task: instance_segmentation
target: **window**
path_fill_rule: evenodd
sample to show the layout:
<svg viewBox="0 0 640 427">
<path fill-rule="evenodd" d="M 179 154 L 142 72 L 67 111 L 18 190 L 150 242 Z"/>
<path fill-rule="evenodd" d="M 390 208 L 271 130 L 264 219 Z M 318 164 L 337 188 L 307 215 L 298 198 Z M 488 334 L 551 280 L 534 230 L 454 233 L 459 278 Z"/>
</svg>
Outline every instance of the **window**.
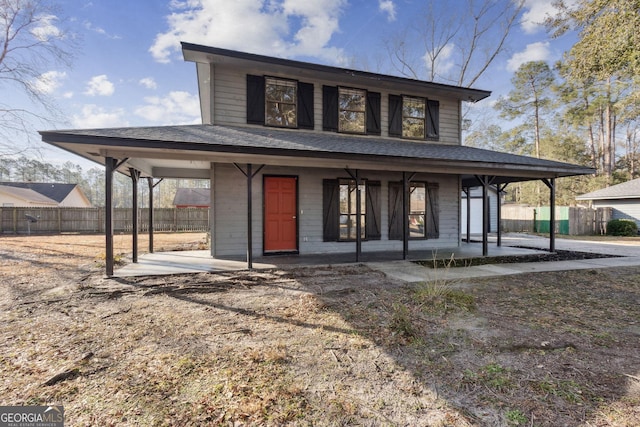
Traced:
<svg viewBox="0 0 640 427">
<path fill-rule="evenodd" d="M 251 75 L 247 75 L 247 98 L 246 111 L 248 124 L 305 129 L 314 129 L 314 88 L 313 84 L 280 78 Z"/>
<path fill-rule="evenodd" d="M 340 229 L 339 236 L 339 240 L 356 240 L 357 232 L 357 205 L 356 182 L 353 180 L 339 180 L 339 204 L 340 208 L 339 221 Z M 358 188 L 361 194 L 360 201 L 360 205 L 361 239 L 366 238 L 365 232 L 366 216 L 365 189 L 365 184 L 360 184 Z"/>
<path fill-rule="evenodd" d="M 266 112 L 265 121 L 265 125 L 297 128 L 297 83 L 293 81 L 273 78 L 265 78 L 265 98 L 266 102 L 265 106 Z"/>
<path fill-rule="evenodd" d="M 347 88 L 332 86 L 323 86 L 323 99 L 322 103 L 323 123 L 323 130 L 327 131 L 373 135 L 381 135 L 381 127 L 380 123 L 381 109 L 381 97 L 380 93 L 367 91 L 362 89 Z"/>
<path fill-rule="evenodd" d="M 357 133 L 364 134 L 366 129 L 366 107 L 366 91 L 357 89 L 338 88 L 338 92 L 339 132 L 350 133 Z"/>
<path fill-rule="evenodd" d="M 439 101 L 416 97 L 407 96 L 389 95 L 389 135 L 391 136 L 415 139 L 424 139 L 435 140 L 439 139 Z"/>
<path fill-rule="evenodd" d="M 434 183 L 418 182 L 410 182 L 408 186 L 407 203 L 407 209 L 408 237 L 414 239 L 439 238 L 439 209 L 438 184 Z M 389 182 L 389 240 L 401 240 L 403 237 L 403 221 L 402 217 L 403 213 L 402 204 L 403 198 L 402 193 L 403 187 L 401 182 Z"/>
<path fill-rule="evenodd" d="M 424 98 L 404 97 L 402 107 L 403 122 L 402 125 L 402 136 L 406 138 L 423 139 L 425 138 L 425 117 L 426 103 Z"/>
<path fill-rule="evenodd" d="M 380 218 L 380 197 L 381 189 L 380 182 L 363 180 L 360 185 L 356 186 L 356 181 L 351 179 L 325 179 L 323 183 L 323 236 L 325 241 L 354 241 L 357 237 L 357 200 L 356 187 L 359 188 L 361 201 L 360 207 L 361 213 L 360 221 L 361 229 L 361 239 L 374 240 L 379 240 L 381 235 Z"/>
</svg>

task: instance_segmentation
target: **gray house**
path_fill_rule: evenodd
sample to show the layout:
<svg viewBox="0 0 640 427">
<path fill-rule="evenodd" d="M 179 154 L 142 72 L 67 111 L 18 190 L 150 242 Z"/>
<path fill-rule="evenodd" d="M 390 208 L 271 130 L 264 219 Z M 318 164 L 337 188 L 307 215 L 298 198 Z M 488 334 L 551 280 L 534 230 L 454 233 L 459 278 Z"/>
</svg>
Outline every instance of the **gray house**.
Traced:
<svg viewBox="0 0 640 427">
<path fill-rule="evenodd" d="M 214 258 L 246 256 L 249 268 L 254 256 L 285 254 L 313 254 L 334 253 L 355 254 L 355 260 L 368 253 L 402 254 L 405 259 L 411 251 L 458 247 L 461 243 L 461 188 L 506 184 L 510 182 L 541 179 L 550 187 L 553 202 L 555 178 L 593 173 L 592 169 L 576 165 L 461 146 L 461 104 L 486 99 L 491 92 L 479 90 L 183 43 L 183 57 L 196 65 L 203 125 L 48 131 L 40 132 L 44 141 L 105 165 L 107 208 L 111 205 L 112 174 L 117 171 L 131 176 L 135 186 L 141 177 L 154 178 L 202 178 L 211 180 L 211 253 Z M 107 274 L 112 274 L 112 244 L 107 230 Z"/>
<path fill-rule="evenodd" d="M 593 208 L 612 208 L 611 214 L 613 219 L 629 219 L 635 221 L 640 229 L 640 178 L 636 179 L 581 195 L 575 198 L 579 201 L 590 201 Z"/>
</svg>

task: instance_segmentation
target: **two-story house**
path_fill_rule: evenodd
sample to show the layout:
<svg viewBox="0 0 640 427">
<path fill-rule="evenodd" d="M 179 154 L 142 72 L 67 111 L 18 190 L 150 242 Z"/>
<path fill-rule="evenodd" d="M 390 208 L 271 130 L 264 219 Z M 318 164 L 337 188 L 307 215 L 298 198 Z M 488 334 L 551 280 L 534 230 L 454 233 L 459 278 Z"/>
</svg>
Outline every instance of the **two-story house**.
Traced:
<svg viewBox="0 0 640 427">
<path fill-rule="evenodd" d="M 115 170 L 131 175 L 135 184 L 140 177 L 171 178 L 206 178 L 211 180 L 211 256 L 230 257 L 246 254 L 249 265 L 255 255 L 342 253 L 359 255 L 371 252 L 403 253 L 405 257 L 409 251 L 457 247 L 461 240 L 461 189 L 481 185 L 488 186 L 523 180 L 542 179 L 553 188 L 554 178 L 592 173 L 591 168 L 462 146 L 461 141 L 461 104 L 486 99 L 491 92 L 485 91 L 183 43 L 183 58 L 196 64 L 203 125 L 56 131 L 41 132 L 44 141 L 106 165 L 108 207 L 111 201 L 111 176 Z M 107 235 L 107 258 L 110 243 Z"/>
</svg>

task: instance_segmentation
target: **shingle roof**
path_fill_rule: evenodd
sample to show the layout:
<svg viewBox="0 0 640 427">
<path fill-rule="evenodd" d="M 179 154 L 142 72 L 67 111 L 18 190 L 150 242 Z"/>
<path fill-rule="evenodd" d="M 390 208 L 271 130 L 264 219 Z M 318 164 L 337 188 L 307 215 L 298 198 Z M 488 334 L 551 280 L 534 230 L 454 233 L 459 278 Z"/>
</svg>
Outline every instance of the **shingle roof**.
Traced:
<svg viewBox="0 0 640 427">
<path fill-rule="evenodd" d="M 640 178 L 636 179 L 608 187 L 588 193 L 576 197 L 576 200 L 592 200 L 615 199 L 640 199 Z"/>
<path fill-rule="evenodd" d="M 396 139 L 363 137 L 327 132 L 304 131 L 298 130 L 293 131 L 262 127 L 238 127 L 213 125 L 173 126 L 99 129 L 48 131 L 41 132 L 44 141 L 50 143 L 99 144 L 112 146 L 187 150 L 217 152 L 268 155 L 316 157 L 332 159 L 351 159 L 383 162 L 409 160 L 432 160 L 446 162 L 465 162 L 482 163 L 497 167 L 508 165 L 527 168 L 548 169 L 563 176 L 594 173 L 590 168 L 572 164 L 464 146 L 439 143 L 416 142 Z"/>
<path fill-rule="evenodd" d="M 76 186 L 76 184 L 57 183 L 45 183 L 23 182 L 0 182 L 0 185 L 3 185 L 13 187 L 30 189 L 47 197 L 54 200 L 59 203 L 63 201 L 73 190 Z"/>
<path fill-rule="evenodd" d="M 174 197 L 173 204 L 177 206 L 210 206 L 210 188 L 178 188 Z"/>
</svg>

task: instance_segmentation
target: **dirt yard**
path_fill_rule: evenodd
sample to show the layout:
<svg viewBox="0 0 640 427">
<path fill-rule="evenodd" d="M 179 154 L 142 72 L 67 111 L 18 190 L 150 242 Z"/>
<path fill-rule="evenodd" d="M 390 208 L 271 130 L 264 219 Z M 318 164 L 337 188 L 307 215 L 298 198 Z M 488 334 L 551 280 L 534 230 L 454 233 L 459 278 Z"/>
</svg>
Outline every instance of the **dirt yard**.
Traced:
<svg viewBox="0 0 640 427">
<path fill-rule="evenodd" d="M 63 404 L 67 426 L 312 425 L 413 426 L 640 426 L 640 268 L 614 269 L 523 275 L 453 283 L 444 281 L 410 286 L 390 279 L 364 265 L 359 265 L 123 279 L 104 279 L 104 238 L 100 236 L 0 237 L 0 279 L 3 289 L 0 299 L 0 405 Z M 207 243 L 203 234 L 158 234 L 155 249 L 198 249 Z M 126 252 L 130 246 L 130 236 L 116 236 L 116 252 Z M 148 244 L 141 235 L 140 249 Z"/>
</svg>

